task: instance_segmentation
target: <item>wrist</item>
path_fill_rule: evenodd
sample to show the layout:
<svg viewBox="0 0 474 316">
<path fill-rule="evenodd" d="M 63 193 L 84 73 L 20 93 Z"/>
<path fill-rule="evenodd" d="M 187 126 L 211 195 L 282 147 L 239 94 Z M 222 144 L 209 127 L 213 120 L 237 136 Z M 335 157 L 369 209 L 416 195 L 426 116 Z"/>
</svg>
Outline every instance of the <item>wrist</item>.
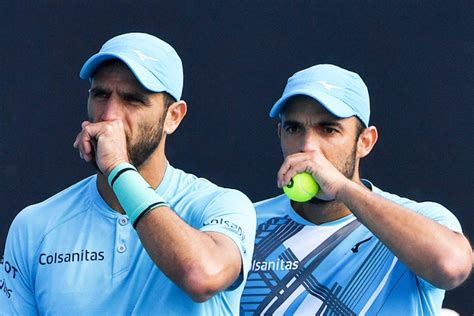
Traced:
<svg viewBox="0 0 474 316">
<path fill-rule="evenodd" d="M 336 195 L 336 200 L 342 202 L 347 205 L 352 204 L 353 200 L 358 196 L 360 196 L 369 192 L 361 183 L 355 182 L 351 180 L 347 180 L 341 187 L 338 191 Z"/>
<path fill-rule="evenodd" d="M 108 176 L 108 182 L 126 213 L 128 215 L 133 226 L 135 229 L 138 222 L 145 214 L 154 209 L 161 206 L 169 207 L 169 204 L 158 194 L 154 190 L 138 172 L 134 166 L 128 163 L 120 163 L 111 170 Z"/>
<path fill-rule="evenodd" d="M 138 170 L 132 165 L 126 162 L 122 162 L 117 164 L 107 172 L 107 181 L 110 187 L 113 189 L 113 186 L 117 179 L 125 172 L 129 171 L 133 171 L 138 172 Z"/>
<path fill-rule="evenodd" d="M 134 169 L 136 170 L 137 169 L 126 160 L 118 160 L 118 161 L 111 163 L 107 169 L 106 167 L 105 173 L 107 176 L 108 177 L 109 177 L 113 170 L 117 168 L 118 166 L 126 164 L 130 166 Z M 110 186 L 110 183 L 109 184 Z"/>
</svg>

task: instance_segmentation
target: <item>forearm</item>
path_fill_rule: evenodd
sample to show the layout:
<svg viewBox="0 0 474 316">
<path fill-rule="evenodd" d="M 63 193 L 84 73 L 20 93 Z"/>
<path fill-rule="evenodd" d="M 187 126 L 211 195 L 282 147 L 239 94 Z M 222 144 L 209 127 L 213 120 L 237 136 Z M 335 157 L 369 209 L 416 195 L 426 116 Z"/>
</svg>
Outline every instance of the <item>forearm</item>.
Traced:
<svg viewBox="0 0 474 316">
<path fill-rule="evenodd" d="M 120 203 L 130 218 L 132 224 L 137 230 L 143 244 L 150 256 L 163 273 L 184 290 L 196 301 L 205 301 L 218 291 L 223 289 L 230 285 L 239 275 L 241 264 L 240 251 L 231 238 L 219 233 L 203 232 L 192 227 L 178 216 L 164 199 L 155 192 L 136 170 L 133 166 L 125 163 L 119 165 L 111 171 L 108 177 L 109 184 L 113 189 Z M 223 251 L 226 255 L 222 256 Z"/>
<path fill-rule="evenodd" d="M 389 249 L 417 275 L 439 287 L 449 289 L 458 285 L 467 278 L 472 267 L 470 255 L 471 247 L 465 237 L 424 216 L 384 198 L 351 181 L 342 187 L 337 195 L 337 199 L 343 202 L 363 224 L 377 236 Z"/>
<path fill-rule="evenodd" d="M 229 238 L 219 233 L 206 233 L 195 229 L 187 224 L 168 207 L 160 207 L 144 216 L 137 225 L 137 231 L 145 248 L 157 266 L 172 280 L 190 295 L 195 301 L 205 301 L 217 292 L 230 286 L 239 274 L 241 265 L 240 252 L 234 242 Z M 226 249 L 225 254 L 222 249 Z"/>
</svg>

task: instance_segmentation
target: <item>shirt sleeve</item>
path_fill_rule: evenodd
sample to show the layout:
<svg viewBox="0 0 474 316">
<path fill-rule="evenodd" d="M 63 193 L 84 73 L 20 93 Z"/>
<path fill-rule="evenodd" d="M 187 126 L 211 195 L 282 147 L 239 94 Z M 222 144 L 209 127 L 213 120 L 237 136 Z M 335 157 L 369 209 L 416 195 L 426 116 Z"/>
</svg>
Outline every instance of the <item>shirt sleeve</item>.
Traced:
<svg viewBox="0 0 474 316">
<path fill-rule="evenodd" d="M 253 253 L 256 228 L 256 219 L 255 210 L 250 200 L 241 192 L 234 190 L 229 190 L 214 199 L 206 209 L 202 224 L 201 231 L 210 231 L 222 233 L 232 239 L 239 248 L 242 260 L 243 268 L 239 277 L 228 290 L 234 289 L 241 285 L 246 278 L 251 265 L 251 261 Z"/>
<path fill-rule="evenodd" d="M 459 221 L 454 214 L 441 204 L 435 202 L 425 201 L 427 202 L 410 203 L 406 206 L 414 211 L 431 219 L 442 225 L 455 232 L 462 233 L 462 229 L 461 225 Z M 425 293 L 436 291 L 437 287 L 432 284 L 419 276 L 416 277 L 420 280 L 420 286 L 424 289 Z M 432 296 L 427 295 L 428 298 Z"/>
<path fill-rule="evenodd" d="M 10 227 L 5 246 L 5 251 L 0 261 L 0 315 L 4 312 L 8 315 L 38 315 L 36 306 L 32 281 L 30 274 L 28 262 L 29 262 L 28 256 L 33 253 L 28 242 L 28 229 L 24 225 L 21 212 L 15 219 Z"/>
<path fill-rule="evenodd" d="M 415 205 L 413 209 L 417 212 L 432 219 L 433 220 L 455 232 L 462 233 L 462 228 L 460 223 L 456 216 L 446 208 L 440 204 L 433 202 L 422 202 Z"/>
<path fill-rule="evenodd" d="M 462 230 L 460 222 L 452 212 L 442 205 L 438 203 L 429 201 L 422 202 L 418 202 L 389 193 L 383 191 L 376 187 L 372 185 L 372 191 L 392 201 L 393 202 L 408 208 L 435 221 L 444 226 L 455 232 L 462 233 Z"/>
</svg>

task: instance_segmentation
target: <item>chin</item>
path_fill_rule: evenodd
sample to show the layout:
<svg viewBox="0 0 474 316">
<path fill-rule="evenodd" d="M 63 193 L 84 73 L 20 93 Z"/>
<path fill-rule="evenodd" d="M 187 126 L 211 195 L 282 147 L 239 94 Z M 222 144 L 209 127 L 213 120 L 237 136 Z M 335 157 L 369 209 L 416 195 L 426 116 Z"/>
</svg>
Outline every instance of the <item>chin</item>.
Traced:
<svg viewBox="0 0 474 316">
<path fill-rule="evenodd" d="M 321 205 L 335 201 L 333 200 L 325 200 L 315 197 L 312 198 L 312 199 L 306 202 L 307 203 L 313 204 L 316 205 Z"/>
</svg>

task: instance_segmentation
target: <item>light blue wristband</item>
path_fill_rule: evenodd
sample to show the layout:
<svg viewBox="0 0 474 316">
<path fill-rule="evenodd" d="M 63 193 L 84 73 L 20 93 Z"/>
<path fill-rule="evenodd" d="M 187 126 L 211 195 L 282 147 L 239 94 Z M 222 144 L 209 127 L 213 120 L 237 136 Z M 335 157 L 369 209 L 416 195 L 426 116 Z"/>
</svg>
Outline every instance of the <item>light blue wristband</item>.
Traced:
<svg viewBox="0 0 474 316">
<path fill-rule="evenodd" d="M 141 217 L 153 209 L 160 206 L 165 206 L 169 207 L 169 204 L 158 194 L 155 191 L 138 172 L 136 168 L 132 165 L 127 163 L 121 163 L 115 167 L 110 173 L 108 177 L 108 183 L 112 188 L 120 203 L 129 217 L 134 229 Z"/>
</svg>

